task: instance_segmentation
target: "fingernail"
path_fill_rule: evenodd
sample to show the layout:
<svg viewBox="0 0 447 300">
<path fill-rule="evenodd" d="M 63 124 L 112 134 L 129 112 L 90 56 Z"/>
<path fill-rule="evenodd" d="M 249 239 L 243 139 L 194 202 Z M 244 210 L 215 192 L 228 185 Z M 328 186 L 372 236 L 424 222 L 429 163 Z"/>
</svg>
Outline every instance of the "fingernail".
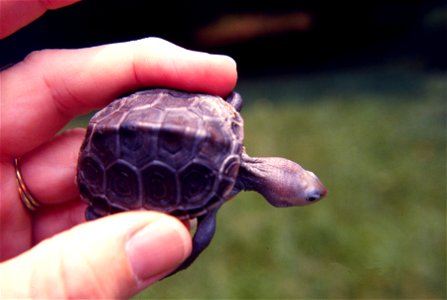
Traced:
<svg viewBox="0 0 447 300">
<path fill-rule="evenodd" d="M 176 226 L 169 221 L 160 219 L 143 228 L 131 237 L 127 244 L 127 251 L 133 273 L 138 281 L 146 281 L 152 278 L 162 275 L 178 266 L 189 254 L 187 251 L 186 242 Z"/>
</svg>

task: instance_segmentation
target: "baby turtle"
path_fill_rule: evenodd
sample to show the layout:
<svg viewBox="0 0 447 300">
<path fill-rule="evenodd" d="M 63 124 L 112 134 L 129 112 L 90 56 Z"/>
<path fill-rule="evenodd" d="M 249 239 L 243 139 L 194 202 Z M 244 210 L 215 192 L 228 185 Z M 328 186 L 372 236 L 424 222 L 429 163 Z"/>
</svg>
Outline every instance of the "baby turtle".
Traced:
<svg viewBox="0 0 447 300">
<path fill-rule="evenodd" d="M 197 228 L 193 238 L 192 254 L 174 273 L 189 266 L 208 245 L 214 235 L 216 223 L 216 213 L 222 204 L 243 190 L 259 191 L 273 206 L 282 207 L 305 205 L 317 201 L 326 194 L 326 189 L 315 175 L 292 161 L 282 158 L 253 158 L 248 156 L 243 145 L 243 121 L 240 114 L 242 99 L 238 93 L 233 92 L 226 98 L 204 94 L 189 93 L 165 89 L 152 89 L 138 92 L 116 100 L 94 115 L 89 124 L 79 157 L 77 180 L 82 199 L 88 203 L 86 218 L 90 220 L 117 212 L 129 210 L 153 210 L 163 212 L 184 220 L 197 218 Z"/>
</svg>

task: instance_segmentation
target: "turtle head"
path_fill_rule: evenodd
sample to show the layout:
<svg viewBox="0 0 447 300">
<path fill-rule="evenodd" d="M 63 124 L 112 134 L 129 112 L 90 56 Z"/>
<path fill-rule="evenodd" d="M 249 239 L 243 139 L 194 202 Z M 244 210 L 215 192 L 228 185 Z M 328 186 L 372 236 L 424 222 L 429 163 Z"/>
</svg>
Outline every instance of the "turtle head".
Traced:
<svg viewBox="0 0 447 300">
<path fill-rule="evenodd" d="M 244 155 L 238 179 L 240 183 L 241 189 L 258 191 L 261 194 L 274 206 L 279 207 L 300 206 L 310 204 L 316 202 L 325 196 L 327 191 L 323 184 L 314 173 L 306 170 L 296 163 L 286 159 L 277 157 L 257 158 L 252 158 Z"/>
<path fill-rule="evenodd" d="M 325 196 L 327 192 L 326 188 L 319 179 L 313 172 L 306 170 L 296 163 L 290 162 L 295 165 L 295 178 L 292 178 L 291 182 L 283 182 L 281 191 L 285 194 L 284 195 L 278 194 L 270 195 L 267 199 L 272 205 L 280 207 L 289 206 L 297 206 L 310 204 L 319 200 Z"/>
</svg>

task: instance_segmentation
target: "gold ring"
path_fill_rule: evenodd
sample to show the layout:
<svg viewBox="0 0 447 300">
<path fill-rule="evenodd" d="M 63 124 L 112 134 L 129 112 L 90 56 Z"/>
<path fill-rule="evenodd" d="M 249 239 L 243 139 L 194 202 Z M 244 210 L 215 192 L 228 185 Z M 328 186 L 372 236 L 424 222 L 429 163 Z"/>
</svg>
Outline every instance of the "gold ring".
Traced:
<svg viewBox="0 0 447 300">
<path fill-rule="evenodd" d="M 15 170 L 18 187 L 18 189 L 19 195 L 22 201 L 22 202 L 27 209 L 31 211 L 34 211 L 42 205 L 33 197 L 28 189 L 25 184 L 21 174 L 20 171 L 19 164 L 19 160 L 17 157 L 14 161 Z"/>
</svg>

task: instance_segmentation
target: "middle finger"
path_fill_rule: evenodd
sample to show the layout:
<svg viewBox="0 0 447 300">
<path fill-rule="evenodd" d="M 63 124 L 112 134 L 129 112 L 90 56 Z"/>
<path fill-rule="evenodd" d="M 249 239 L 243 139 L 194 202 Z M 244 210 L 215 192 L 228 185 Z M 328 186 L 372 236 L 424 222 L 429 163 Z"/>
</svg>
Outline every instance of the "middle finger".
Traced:
<svg viewBox="0 0 447 300">
<path fill-rule="evenodd" d="M 32 196 L 40 203 L 44 205 L 58 204 L 78 198 L 79 194 L 75 181 L 78 153 L 85 134 L 85 129 L 73 129 L 65 132 L 23 156 L 20 160 L 20 170 L 23 180 Z"/>
</svg>

